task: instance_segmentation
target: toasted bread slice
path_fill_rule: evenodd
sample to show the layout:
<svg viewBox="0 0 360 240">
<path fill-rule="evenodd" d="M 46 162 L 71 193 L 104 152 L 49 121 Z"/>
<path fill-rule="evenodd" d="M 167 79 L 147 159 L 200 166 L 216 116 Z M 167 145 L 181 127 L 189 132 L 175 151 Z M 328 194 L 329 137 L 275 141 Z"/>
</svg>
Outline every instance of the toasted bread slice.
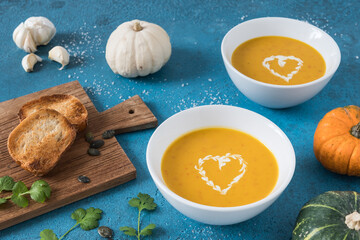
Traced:
<svg viewBox="0 0 360 240">
<path fill-rule="evenodd" d="M 68 119 L 70 123 L 74 125 L 78 131 L 84 131 L 87 125 L 88 113 L 84 105 L 80 101 L 80 100 L 75 97 L 71 95 L 59 94 L 44 96 L 38 99 L 28 102 L 22 106 L 18 114 L 20 121 L 22 121 L 33 113 L 42 109 L 53 109 L 64 115 Z"/>
<path fill-rule="evenodd" d="M 10 133 L 7 144 L 10 155 L 21 167 L 37 176 L 41 176 L 46 174 L 55 167 L 63 153 L 70 148 L 76 137 L 76 129 L 63 115 L 56 111 L 51 109 L 42 109 L 29 116 L 24 120 Z"/>
</svg>

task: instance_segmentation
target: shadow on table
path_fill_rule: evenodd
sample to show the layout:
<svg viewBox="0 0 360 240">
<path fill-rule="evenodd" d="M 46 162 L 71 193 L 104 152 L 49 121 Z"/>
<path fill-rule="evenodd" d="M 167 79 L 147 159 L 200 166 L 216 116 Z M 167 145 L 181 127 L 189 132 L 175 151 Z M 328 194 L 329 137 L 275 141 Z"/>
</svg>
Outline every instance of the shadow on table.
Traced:
<svg viewBox="0 0 360 240">
<path fill-rule="evenodd" d="M 191 79 L 195 80 L 205 72 L 211 71 L 212 66 L 209 65 L 209 61 L 204 57 L 204 53 L 200 51 L 195 51 L 190 49 L 178 48 L 173 48 L 171 56 L 168 62 L 157 72 L 143 77 L 139 77 L 130 79 L 136 81 L 141 81 L 153 83 L 166 81 L 165 82 L 179 81 L 185 79 Z M 118 78 L 124 78 L 119 75 Z"/>
</svg>

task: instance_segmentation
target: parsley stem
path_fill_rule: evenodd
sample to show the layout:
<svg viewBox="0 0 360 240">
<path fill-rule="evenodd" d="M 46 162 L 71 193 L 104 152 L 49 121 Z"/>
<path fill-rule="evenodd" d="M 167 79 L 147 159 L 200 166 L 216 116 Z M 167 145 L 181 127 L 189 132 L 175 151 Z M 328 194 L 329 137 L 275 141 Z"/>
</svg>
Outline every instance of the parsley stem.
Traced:
<svg viewBox="0 0 360 240">
<path fill-rule="evenodd" d="M 138 227 L 137 236 L 138 240 L 140 240 L 140 217 L 141 211 L 139 208 L 138 219 Z"/>
<path fill-rule="evenodd" d="M 4 199 L 11 199 L 12 195 L 8 195 L 10 196 L 4 197 Z"/>
<path fill-rule="evenodd" d="M 76 226 L 80 224 L 81 223 L 76 223 L 73 227 L 68 230 L 65 234 L 58 239 L 59 240 L 63 239 L 69 232 L 73 230 Z"/>
<path fill-rule="evenodd" d="M 30 191 L 25 191 L 27 192 L 20 193 L 19 196 L 24 196 L 22 195 L 30 194 Z"/>
</svg>

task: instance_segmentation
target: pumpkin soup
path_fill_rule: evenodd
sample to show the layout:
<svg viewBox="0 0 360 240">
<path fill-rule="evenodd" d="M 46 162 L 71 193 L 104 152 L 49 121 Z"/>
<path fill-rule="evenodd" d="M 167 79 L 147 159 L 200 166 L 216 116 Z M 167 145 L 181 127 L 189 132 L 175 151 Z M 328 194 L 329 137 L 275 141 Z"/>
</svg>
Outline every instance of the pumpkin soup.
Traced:
<svg viewBox="0 0 360 240">
<path fill-rule="evenodd" d="M 264 198 L 273 190 L 278 178 L 278 166 L 275 158 L 269 149 L 258 140 L 247 134 L 236 130 L 224 128 L 206 128 L 190 132 L 176 139 L 167 149 L 163 155 L 161 169 L 163 178 L 168 187 L 174 192 L 180 196 L 191 201 L 209 206 L 228 207 L 239 206 L 252 203 Z"/>
<path fill-rule="evenodd" d="M 247 41 L 238 46 L 233 53 L 231 60 L 233 66 L 243 74 L 253 79 L 266 83 L 280 85 L 295 85 L 307 83 L 315 80 L 321 77 L 325 74 L 326 66 L 324 59 L 319 52 L 309 45 L 300 41 L 291 38 L 275 36 L 267 36 L 265 37 L 259 37 Z"/>
</svg>

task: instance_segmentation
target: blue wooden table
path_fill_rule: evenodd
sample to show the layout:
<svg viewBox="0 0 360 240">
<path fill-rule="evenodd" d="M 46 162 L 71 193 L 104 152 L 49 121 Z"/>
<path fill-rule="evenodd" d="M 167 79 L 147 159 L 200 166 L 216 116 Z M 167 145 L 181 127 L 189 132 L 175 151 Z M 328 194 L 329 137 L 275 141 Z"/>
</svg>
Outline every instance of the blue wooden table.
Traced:
<svg viewBox="0 0 360 240">
<path fill-rule="evenodd" d="M 164 199 L 155 186 L 146 167 L 145 151 L 153 129 L 144 131 L 120 135 L 117 139 L 137 169 L 137 179 L 122 185 L 1 231 L 0 239 L 40 239 L 39 232 L 50 227 L 59 236 L 66 232 L 73 224 L 70 214 L 77 208 L 97 207 L 103 209 L 104 214 L 100 224 L 111 227 L 115 232 L 115 239 L 131 239 L 120 232 L 118 227 L 126 225 L 136 226 L 137 212 L 126 203 L 139 192 L 147 193 L 154 197 L 158 207 L 154 212 L 142 215 L 144 224 L 151 222 L 158 224 L 151 239 L 244 239 L 248 240 L 263 239 L 269 240 L 290 239 L 296 217 L 302 205 L 316 195 L 329 190 L 359 190 L 359 178 L 336 175 L 324 169 L 315 158 L 312 148 L 314 132 L 318 122 L 324 114 L 334 108 L 352 104 L 360 105 L 360 57 L 359 1 L 276 1 L 194 1 L 188 0 L 166 1 L 114 1 L 0 1 L 0 102 L 78 79 L 99 111 L 105 110 L 137 94 L 143 99 L 161 122 L 179 111 L 196 106 L 211 104 L 224 104 L 242 107 L 256 112 L 272 120 L 287 134 L 295 149 L 297 161 L 295 174 L 287 189 L 274 204 L 261 214 L 246 222 L 229 226 L 211 226 L 196 222 L 180 214 Z M 225 70 L 220 53 L 220 44 L 225 33 L 237 24 L 247 20 L 266 16 L 288 17 L 303 20 L 320 27 L 332 36 L 338 44 L 342 53 L 342 63 L 331 81 L 316 97 L 299 106 L 283 110 L 268 109 L 254 103 L 241 94 L 232 83 Z M 105 60 L 105 48 L 108 37 L 119 24 L 134 19 L 139 19 L 159 24 L 169 33 L 172 45 L 172 56 L 164 68 L 156 74 L 137 79 L 126 79 L 112 73 Z M 57 32 L 50 44 L 39 48 L 37 54 L 44 58 L 43 64 L 36 65 L 34 73 L 25 73 L 20 65 L 25 52 L 17 48 L 12 39 L 12 33 L 18 24 L 31 16 L 46 16 L 56 25 Z M 59 65 L 46 59 L 49 49 L 56 45 L 62 45 L 71 53 L 71 63 L 62 71 L 58 71 Z M 101 239 L 95 229 L 87 232 L 77 228 L 64 239 Z"/>
</svg>

